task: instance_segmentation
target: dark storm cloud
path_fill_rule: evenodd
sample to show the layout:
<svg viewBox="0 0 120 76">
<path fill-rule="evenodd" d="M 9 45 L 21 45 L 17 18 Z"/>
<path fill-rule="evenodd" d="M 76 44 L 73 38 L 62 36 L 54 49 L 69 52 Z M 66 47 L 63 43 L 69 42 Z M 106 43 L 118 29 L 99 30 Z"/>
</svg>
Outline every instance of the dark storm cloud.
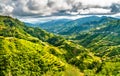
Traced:
<svg viewBox="0 0 120 76">
<path fill-rule="evenodd" d="M 111 8 L 111 12 L 116 13 L 120 12 L 120 4 L 113 3 L 110 8 Z"/>
</svg>

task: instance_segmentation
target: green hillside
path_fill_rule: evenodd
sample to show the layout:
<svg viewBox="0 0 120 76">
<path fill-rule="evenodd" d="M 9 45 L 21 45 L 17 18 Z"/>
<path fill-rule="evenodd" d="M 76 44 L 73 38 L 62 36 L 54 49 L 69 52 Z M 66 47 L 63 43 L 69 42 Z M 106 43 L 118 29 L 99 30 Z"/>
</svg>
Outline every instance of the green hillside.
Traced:
<svg viewBox="0 0 120 76">
<path fill-rule="evenodd" d="M 102 59 L 102 64 L 101 68 L 102 67 L 100 70 L 102 71 L 99 71 L 99 74 L 106 74 L 106 76 L 108 75 L 119 76 L 120 74 L 120 65 L 119 67 L 120 63 L 120 43 L 119 45 L 120 41 L 120 20 L 113 20 L 113 21 L 106 23 L 100 26 L 90 30 L 89 32 L 79 33 L 81 34 L 77 35 L 73 38 L 71 38 L 72 41 L 76 43 L 80 44 L 89 49 L 91 49 L 91 52 L 95 53 L 94 54 Z"/>
<path fill-rule="evenodd" d="M 0 63 L 0 76 L 42 76 L 40 75 L 47 76 L 75 76 L 73 75 L 78 76 L 88 75 L 86 71 L 90 71 L 89 70 L 93 72 L 92 74 L 94 74 L 97 70 L 101 64 L 101 59 L 93 54 L 94 53 L 89 52 L 89 50 L 80 45 L 74 43 L 70 41 L 66 40 L 63 37 L 54 35 L 54 34 L 49 33 L 39 28 L 28 27 L 18 20 L 7 16 L 0 16 Z M 97 65 L 99 66 L 94 66 Z"/>
<path fill-rule="evenodd" d="M 75 35 L 71 35 L 67 40 L 63 37 L 49 33 L 37 27 L 29 27 L 27 26 L 23 23 L 16 19 L 6 16 L 0 16 L 0 76 L 112 76 L 119 76 L 120 74 L 120 55 L 119 48 L 120 50 L 119 39 L 119 27 L 120 21 L 118 20 L 114 20 L 112 21 L 99 26 L 100 27 L 93 28 L 88 32 L 83 32 L 79 34 Z"/>
<path fill-rule="evenodd" d="M 79 43 L 88 48 L 92 48 L 93 50 L 93 52 L 98 52 L 103 53 L 99 55 L 103 55 L 106 54 L 105 51 L 105 49 L 107 53 L 107 49 L 108 50 L 112 52 L 112 50 L 119 49 L 120 37 L 120 29 L 119 31 L 120 27 L 120 20 L 114 20 L 110 22 L 102 25 L 93 29 L 91 29 L 91 31 L 84 33 L 82 33 L 76 36 L 75 39 L 76 40 L 80 41 L 79 42 Z M 116 53 L 110 53 L 106 56 L 109 56 L 111 54 L 117 55 L 118 54 L 119 56 L 119 51 Z"/>
</svg>

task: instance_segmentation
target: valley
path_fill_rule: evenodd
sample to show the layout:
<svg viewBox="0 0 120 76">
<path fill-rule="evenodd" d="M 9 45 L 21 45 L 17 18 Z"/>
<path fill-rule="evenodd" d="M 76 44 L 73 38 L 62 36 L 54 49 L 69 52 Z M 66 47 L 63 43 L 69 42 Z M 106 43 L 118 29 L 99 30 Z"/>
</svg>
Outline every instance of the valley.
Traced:
<svg viewBox="0 0 120 76">
<path fill-rule="evenodd" d="M 75 20 L 62 19 L 57 21 L 49 21 L 51 22 L 35 25 L 27 24 L 22 22 L 17 19 L 7 16 L 0 16 L 0 69 L 0 76 L 119 76 L 120 74 L 120 29 L 120 20 L 117 18 L 103 16 L 103 17 L 92 16 L 88 17 L 82 18 Z"/>
</svg>

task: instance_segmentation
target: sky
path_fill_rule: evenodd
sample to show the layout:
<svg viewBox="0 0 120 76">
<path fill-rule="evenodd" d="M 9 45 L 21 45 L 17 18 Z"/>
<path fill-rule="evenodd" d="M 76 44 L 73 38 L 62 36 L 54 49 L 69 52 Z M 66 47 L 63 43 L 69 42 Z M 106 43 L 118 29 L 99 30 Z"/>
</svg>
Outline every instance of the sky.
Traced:
<svg viewBox="0 0 120 76">
<path fill-rule="evenodd" d="M 30 22 L 30 21 L 33 22 L 40 21 L 38 20 L 44 21 L 52 19 L 66 18 L 75 19 L 80 17 L 80 18 L 85 16 L 88 15 L 103 15 L 120 16 L 120 0 L 0 0 L 0 15 L 4 15 L 11 16 L 17 18 L 18 18 L 23 21 Z"/>
</svg>

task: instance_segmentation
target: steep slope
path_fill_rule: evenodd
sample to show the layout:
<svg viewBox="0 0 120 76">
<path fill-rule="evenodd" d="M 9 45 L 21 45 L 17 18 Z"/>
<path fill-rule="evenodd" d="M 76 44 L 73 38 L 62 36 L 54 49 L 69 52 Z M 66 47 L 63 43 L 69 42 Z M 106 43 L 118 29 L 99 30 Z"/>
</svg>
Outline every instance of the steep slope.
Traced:
<svg viewBox="0 0 120 76">
<path fill-rule="evenodd" d="M 114 20 L 110 22 L 100 26 L 101 27 L 95 27 L 97 28 L 93 29 L 87 33 L 81 34 L 79 35 L 81 36 L 77 36 L 76 39 L 81 40 L 80 43 L 85 46 L 88 47 L 93 47 L 96 51 L 97 53 L 99 49 L 99 52 L 103 52 L 101 51 L 105 52 L 105 49 L 104 51 L 105 47 L 106 49 L 111 47 L 112 50 L 112 47 L 116 47 L 119 46 L 120 40 L 119 42 L 120 35 L 119 37 L 120 29 L 119 31 L 120 27 L 120 20 Z M 102 50 L 103 47 L 104 49 Z M 115 53 L 118 54 L 120 53 Z M 103 53 L 105 54 L 107 53 Z"/>
<path fill-rule="evenodd" d="M 98 76 L 99 75 L 103 74 L 110 75 L 120 75 L 120 65 L 119 67 L 120 63 L 120 29 L 119 31 L 120 27 L 120 20 L 114 20 L 112 21 L 100 26 L 93 29 L 90 30 L 92 31 L 82 33 L 78 35 L 74 38 L 73 39 L 75 43 L 77 42 L 90 49 L 92 49 L 90 50 L 96 54 L 94 55 L 101 57 L 102 59 L 102 63 L 103 61 L 101 68 L 96 72 L 99 72 Z M 112 72 L 109 71 L 112 70 Z"/>
<path fill-rule="evenodd" d="M 0 70 L 0 75 L 4 76 L 5 75 L 24 75 L 28 76 L 33 75 L 41 75 L 46 72 L 50 70 L 51 71 L 61 71 L 65 69 L 65 62 L 62 61 L 58 58 L 46 51 L 50 49 L 49 47 L 49 49 L 45 49 L 45 48 L 44 44 L 40 43 L 32 43 L 32 42 L 21 39 L 14 38 L 8 37 L 1 37 L 0 40 L 1 41 L 0 44 L 1 46 L 0 47 L 1 51 L 0 49 L 0 55 L 1 59 L 0 60 L 2 63 L 0 63 L 1 67 L 0 66 L 1 72 Z"/>
<path fill-rule="evenodd" d="M 30 35 L 28 34 L 23 30 L 25 26 L 24 25 L 23 23 L 16 19 L 10 18 L 12 17 L 7 16 L 3 17 L 5 16 L 0 16 L 0 36 L 3 36 L 8 37 L 6 36 L 11 37 L 16 37 L 21 38 L 30 37 Z"/>
<path fill-rule="evenodd" d="M 93 71 L 96 67 L 94 66 L 91 68 L 88 67 L 94 65 L 94 62 L 96 62 L 99 64 L 101 64 L 101 59 L 100 59 L 89 52 L 89 50 L 77 44 L 75 44 L 70 41 L 68 41 L 63 38 L 62 37 L 51 34 L 39 28 L 28 27 L 18 20 L 7 16 L 0 16 L 0 63 L 0 75 L 3 76 L 11 75 L 20 76 L 22 75 L 27 76 L 34 76 L 38 75 L 39 76 L 43 75 L 48 76 L 46 75 L 57 76 L 66 76 L 70 75 L 74 76 L 75 75 L 77 76 L 82 75 L 80 76 L 84 75 L 84 70 L 89 70 Z M 80 56 L 80 59 L 81 65 L 77 66 L 78 65 L 73 66 L 74 64 L 74 59 L 75 59 Z M 86 64 L 86 68 L 78 68 L 84 66 L 82 65 L 83 63 L 85 67 Z M 93 61 L 86 61 L 84 60 L 89 59 Z M 89 56 L 89 58 L 87 57 L 85 56 Z M 85 61 L 85 64 L 84 63 L 83 61 Z M 98 60 L 95 59 L 98 58 Z M 81 59 L 82 56 L 82 61 Z"/>
</svg>

